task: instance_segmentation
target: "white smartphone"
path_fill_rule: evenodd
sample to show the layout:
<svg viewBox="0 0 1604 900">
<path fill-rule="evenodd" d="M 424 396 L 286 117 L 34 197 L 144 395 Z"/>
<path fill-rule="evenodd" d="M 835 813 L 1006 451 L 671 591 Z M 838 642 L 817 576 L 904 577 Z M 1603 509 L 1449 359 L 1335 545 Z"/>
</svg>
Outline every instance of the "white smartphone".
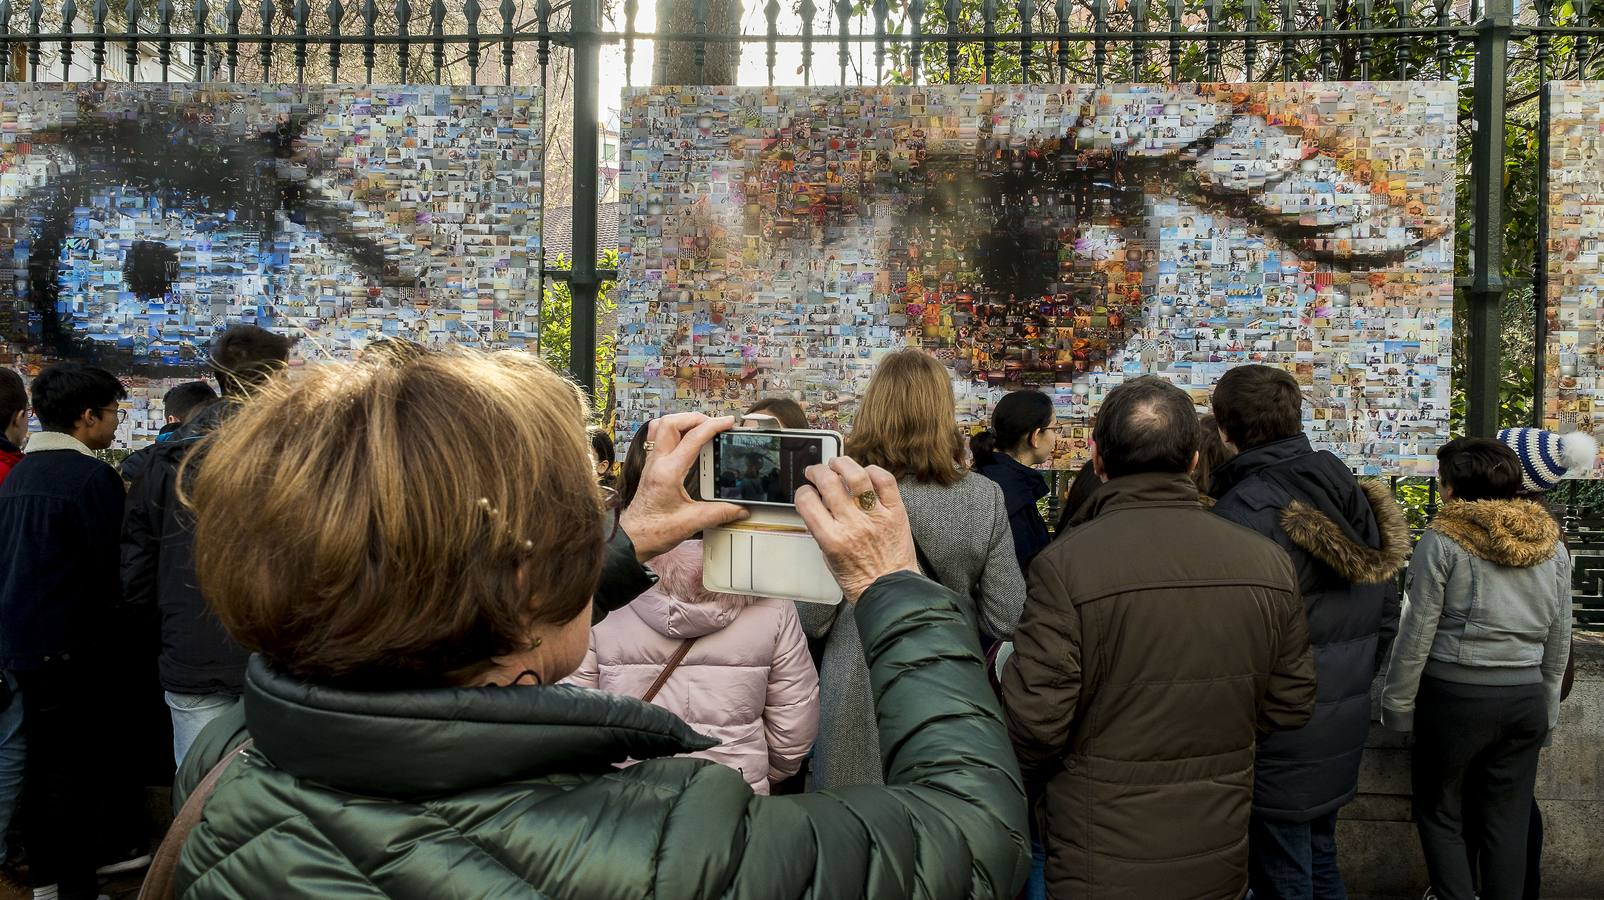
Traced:
<svg viewBox="0 0 1604 900">
<path fill-rule="evenodd" d="M 819 430 L 789 430 L 760 428 L 734 430 L 722 433 L 703 448 L 700 461 L 700 495 L 703 500 L 731 502 L 754 507 L 794 507 L 796 490 L 807 483 L 806 471 L 809 466 L 826 463 L 841 454 L 842 438 L 838 432 Z"/>
</svg>

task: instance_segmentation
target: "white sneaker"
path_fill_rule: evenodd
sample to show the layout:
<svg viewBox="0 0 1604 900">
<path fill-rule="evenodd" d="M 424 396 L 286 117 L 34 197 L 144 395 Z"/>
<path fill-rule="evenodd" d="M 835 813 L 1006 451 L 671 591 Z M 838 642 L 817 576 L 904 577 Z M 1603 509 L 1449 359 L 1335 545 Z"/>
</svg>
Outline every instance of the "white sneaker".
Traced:
<svg viewBox="0 0 1604 900">
<path fill-rule="evenodd" d="M 48 886 L 32 888 L 32 900 L 58 900 L 59 889 L 59 885 L 50 885 Z"/>
</svg>

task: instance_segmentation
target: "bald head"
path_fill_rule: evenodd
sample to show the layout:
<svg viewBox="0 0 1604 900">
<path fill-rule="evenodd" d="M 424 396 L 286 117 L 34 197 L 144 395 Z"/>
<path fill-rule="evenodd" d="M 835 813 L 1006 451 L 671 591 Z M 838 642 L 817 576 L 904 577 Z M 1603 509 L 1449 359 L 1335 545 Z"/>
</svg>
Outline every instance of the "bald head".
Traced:
<svg viewBox="0 0 1604 900">
<path fill-rule="evenodd" d="M 1104 475 L 1109 479 L 1151 472 L 1186 474 L 1191 470 L 1201 439 L 1198 417 L 1191 400 L 1185 392 L 1159 377 L 1146 376 L 1125 383 L 1108 394 L 1097 415 L 1093 437 Z"/>
</svg>

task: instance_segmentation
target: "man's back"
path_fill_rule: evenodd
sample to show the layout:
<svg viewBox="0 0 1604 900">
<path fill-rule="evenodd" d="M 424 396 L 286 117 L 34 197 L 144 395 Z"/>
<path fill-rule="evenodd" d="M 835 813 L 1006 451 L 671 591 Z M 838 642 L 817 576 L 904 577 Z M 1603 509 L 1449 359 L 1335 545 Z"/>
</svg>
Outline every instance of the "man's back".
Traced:
<svg viewBox="0 0 1604 900">
<path fill-rule="evenodd" d="M 1049 854 L 1048 882 L 1055 897 L 1235 897 L 1247 884 L 1247 840 L 1256 738 L 1264 731 L 1296 727 L 1308 718 L 1314 699 L 1313 668 L 1294 574 L 1284 553 L 1273 543 L 1203 511 L 1186 475 L 1153 473 L 1112 480 L 1097 492 L 1075 531 L 1040 554 L 1031 572 L 1030 597 L 1003 682 L 1009 723 L 1026 777 L 1047 782 L 1044 807 Z"/>
<path fill-rule="evenodd" d="M 16 464 L 0 488 L 0 616 L 0 664 L 9 669 L 34 669 L 65 652 L 86 650 L 95 642 L 93 630 L 104 625 L 97 611 L 116 603 L 121 593 L 116 558 L 123 499 L 122 483 L 111 466 L 75 449 L 44 449 L 52 435 L 35 437 L 34 450 Z"/>
</svg>

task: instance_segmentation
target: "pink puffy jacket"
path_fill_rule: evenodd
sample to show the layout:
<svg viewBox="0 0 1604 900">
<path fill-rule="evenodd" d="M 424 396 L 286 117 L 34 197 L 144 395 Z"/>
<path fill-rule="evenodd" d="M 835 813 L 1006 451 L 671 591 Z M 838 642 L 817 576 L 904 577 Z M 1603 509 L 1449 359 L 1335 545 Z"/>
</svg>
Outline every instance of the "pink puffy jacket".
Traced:
<svg viewBox="0 0 1604 900">
<path fill-rule="evenodd" d="M 794 776 L 817 736 L 819 713 L 818 678 L 792 601 L 709 592 L 702 585 L 702 542 L 690 541 L 648 563 L 661 579 L 656 586 L 593 627 L 585 660 L 567 683 L 638 697 L 644 695 L 684 639 L 699 639 L 652 702 L 676 714 L 699 732 L 722 741 L 718 747 L 693 754 L 739 770 L 756 793 L 768 794 L 770 782 Z"/>
</svg>

